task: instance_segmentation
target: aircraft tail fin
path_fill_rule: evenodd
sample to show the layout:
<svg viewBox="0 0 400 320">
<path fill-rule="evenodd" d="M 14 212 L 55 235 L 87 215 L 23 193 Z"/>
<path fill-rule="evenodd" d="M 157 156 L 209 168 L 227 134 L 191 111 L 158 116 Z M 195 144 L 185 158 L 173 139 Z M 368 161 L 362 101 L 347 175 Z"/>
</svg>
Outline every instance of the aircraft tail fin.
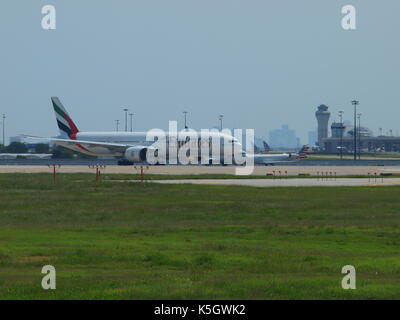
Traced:
<svg viewBox="0 0 400 320">
<path fill-rule="evenodd" d="M 271 149 L 267 142 L 265 141 L 263 141 L 264 152 L 270 152 L 271 150 Z"/>
<path fill-rule="evenodd" d="M 308 145 L 304 145 L 300 150 L 298 154 L 298 159 L 302 159 L 307 158 L 307 154 L 308 154 L 310 150 L 309 151 L 309 147 Z"/>
<path fill-rule="evenodd" d="M 61 136 L 65 136 L 65 135 L 72 139 L 76 139 L 76 135 L 79 131 L 77 127 L 73 121 L 68 114 L 66 110 L 58 97 L 53 97 L 51 98 L 57 122 L 60 132 Z"/>
</svg>

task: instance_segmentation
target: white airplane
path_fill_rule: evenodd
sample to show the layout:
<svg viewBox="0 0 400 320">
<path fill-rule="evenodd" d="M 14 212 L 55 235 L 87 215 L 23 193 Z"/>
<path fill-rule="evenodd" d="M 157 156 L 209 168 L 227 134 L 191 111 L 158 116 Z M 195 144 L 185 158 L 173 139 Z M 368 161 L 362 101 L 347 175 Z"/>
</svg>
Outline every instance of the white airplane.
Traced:
<svg viewBox="0 0 400 320">
<path fill-rule="evenodd" d="M 93 156 L 107 156 L 124 157 L 117 164 L 146 163 L 148 150 L 158 151 L 153 147 L 155 140 L 151 141 L 147 140 L 147 132 L 80 132 L 62 104 L 58 97 L 52 97 L 51 99 L 60 133 L 61 138 L 46 138 L 56 144 L 78 152 Z M 207 146 L 207 150 L 213 150 L 213 143 L 220 143 L 218 159 L 210 157 L 205 159 L 207 164 L 218 162 L 224 164 L 224 142 L 232 144 L 231 153 L 227 155 L 233 159 L 236 154 L 248 159 L 252 157 L 257 164 L 267 164 L 292 160 L 292 154 L 254 155 L 250 155 L 243 151 L 240 143 L 235 137 L 226 134 L 222 132 L 210 131 L 208 141 L 202 141 L 198 132 L 192 130 L 180 132 L 166 132 L 166 138 L 169 142 L 169 137 L 175 137 L 178 148 L 187 143 L 188 136 L 193 136 L 192 141 L 200 146 L 199 151 L 199 155 L 193 155 L 198 157 L 198 163 L 203 163 L 199 158 L 203 144 L 205 142 Z M 30 136 L 25 135 L 25 137 L 44 139 L 42 137 Z M 167 151 L 166 156 L 168 161 L 169 155 Z"/>
<path fill-rule="evenodd" d="M 263 165 L 277 165 L 286 163 L 290 161 L 298 161 L 307 158 L 307 154 L 309 151 L 309 146 L 304 145 L 299 152 L 295 153 L 296 152 L 273 153 L 259 153 L 251 154 L 247 153 L 246 157 L 248 158 L 252 157 L 254 164 Z M 267 143 L 263 140 L 264 150 L 265 152 L 269 152 L 272 150 Z"/>
<path fill-rule="evenodd" d="M 0 159 L 15 159 L 19 158 L 32 159 L 50 159 L 52 156 L 52 154 L 46 154 L 28 153 L 0 153 Z"/>
<path fill-rule="evenodd" d="M 253 160 L 255 164 L 264 165 L 275 165 L 287 163 L 287 162 L 292 161 L 301 160 L 300 156 L 296 153 L 281 153 L 279 154 L 247 154 L 246 157 L 248 158 L 253 157 Z"/>
</svg>

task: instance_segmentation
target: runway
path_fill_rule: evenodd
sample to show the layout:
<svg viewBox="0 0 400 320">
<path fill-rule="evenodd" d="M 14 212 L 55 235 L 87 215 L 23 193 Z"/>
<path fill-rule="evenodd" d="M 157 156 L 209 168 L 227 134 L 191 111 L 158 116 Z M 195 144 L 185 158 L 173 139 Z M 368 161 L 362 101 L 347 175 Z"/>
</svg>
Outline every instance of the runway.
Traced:
<svg viewBox="0 0 400 320">
<path fill-rule="evenodd" d="M 256 166 L 252 174 L 259 176 L 274 175 L 280 177 L 288 176 L 309 175 L 321 176 L 322 175 L 336 176 L 357 175 L 380 175 L 381 173 L 390 174 L 400 174 L 400 167 L 396 166 L 391 167 L 383 166 L 288 166 Z M 235 175 L 235 166 L 150 166 L 144 171 L 148 174 L 179 175 L 220 174 Z M 53 170 L 47 166 L 33 165 L 29 166 L 15 165 L 8 166 L 6 165 L 0 165 L 0 173 L 49 173 Z M 103 173 L 118 174 L 135 174 L 139 172 L 140 167 L 126 166 L 108 165 L 102 171 Z M 60 173 L 92 173 L 96 170 L 87 165 L 62 165 L 56 171 Z"/>
<path fill-rule="evenodd" d="M 400 168 L 400 159 L 391 159 L 375 158 L 363 159 L 355 161 L 351 159 L 334 159 L 327 157 L 328 158 L 313 159 L 309 158 L 299 161 L 288 161 L 279 165 L 283 167 L 294 167 L 298 166 L 303 167 L 310 166 L 331 167 L 350 166 L 354 167 L 361 166 L 381 166 L 392 167 L 396 166 Z M 61 159 L 57 158 L 53 159 L 24 159 L 18 158 L 16 159 L 0 159 L 0 166 L 45 166 L 53 164 L 59 164 L 65 166 L 84 166 L 98 164 L 109 166 L 117 165 L 118 159 L 102 159 L 92 158 L 70 159 Z"/>
<path fill-rule="evenodd" d="M 365 178 L 347 178 L 331 179 L 327 180 L 310 178 L 295 178 L 291 179 L 202 179 L 198 180 L 194 179 L 180 180 L 152 180 L 151 182 L 166 184 L 189 184 L 212 185 L 230 185 L 241 186 L 264 187 L 315 187 L 319 186 L 324 187 L 347 186 L 381 186 L 400 185 L 400 178 L 371 179 Z"/>
</svg>

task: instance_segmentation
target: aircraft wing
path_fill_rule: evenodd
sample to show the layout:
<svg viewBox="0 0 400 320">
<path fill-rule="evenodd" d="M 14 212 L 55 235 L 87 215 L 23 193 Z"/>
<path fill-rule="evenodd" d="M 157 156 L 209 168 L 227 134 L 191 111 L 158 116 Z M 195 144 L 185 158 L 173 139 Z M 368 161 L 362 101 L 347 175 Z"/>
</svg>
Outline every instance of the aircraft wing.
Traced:
<svg viewBox="0 0 400 320">
<path fill-rule="evenodd" d="M 100 142 L 92 141 L 81 140 L 65 139 L 53 138 L 49 138 L 49 140 L 57 144 L 59 144 L 63 146 L 68 145 L 73 145 L 81 147 L 100 147 L 106 149 L 107 149 L 112 152 L 115 152 L 123 154 L 129 147 L 132 147 L 132 145 L 115 143 Z"/>
<path fill-rule="evenodd" d="M 91 148 L 99 148 L 106 149 L 112 153 L 117 153 L 123 155 L 128 148 L 134 145 L 126 144 L 113 143 L 81 140 L 68 139 L 56 138 L 49 138 L 34 136 L 22 135 L 27 138 L 38 139 L 46 139 L 62 146 L 76 146 L 82 149 Z"/>
</svg>

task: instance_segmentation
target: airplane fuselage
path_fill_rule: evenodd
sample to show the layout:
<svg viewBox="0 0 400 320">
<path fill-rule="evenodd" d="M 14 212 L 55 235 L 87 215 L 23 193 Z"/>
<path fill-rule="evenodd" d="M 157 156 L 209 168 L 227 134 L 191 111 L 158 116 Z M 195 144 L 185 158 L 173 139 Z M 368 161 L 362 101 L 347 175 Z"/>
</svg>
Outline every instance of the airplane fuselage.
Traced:
<svg viewBox="0 0 400 320">
<path fill-rule="evenodd" d="M 161 140 L 165 142 L 165 146 L 167 153 L 167 158 L 171 147 L 175 147 L 178 150 L 185 145 L 198 150 L 198 155 L 217 150 L 219 154 L 215 155 L 219 157 L 227 156 L 232 157 L 234 153 L 242 153 L 242 146 L 235 137 L 220 132 L 210 131 L 205 138 L 198 132 L 192 130 L 188 132 L 183 131 L 179 132 L 166 132 L 164 136 Z M 81 141 L 87 141 L 118 144 L 134 146 L 149 147 L 155 144 L 159 137 L 155 138 L 147 132 L 78 132 L 73 136 L 74 140 Z M 74 143 L 58 141 L 56 143 L 73 150 L 93 156 L 124 156 L 126 152 L 116 151 L 100 145 L 90 145 L 83 143 Z M 226 144 L 229 148 L 224 148 Z"/>
</svg>

